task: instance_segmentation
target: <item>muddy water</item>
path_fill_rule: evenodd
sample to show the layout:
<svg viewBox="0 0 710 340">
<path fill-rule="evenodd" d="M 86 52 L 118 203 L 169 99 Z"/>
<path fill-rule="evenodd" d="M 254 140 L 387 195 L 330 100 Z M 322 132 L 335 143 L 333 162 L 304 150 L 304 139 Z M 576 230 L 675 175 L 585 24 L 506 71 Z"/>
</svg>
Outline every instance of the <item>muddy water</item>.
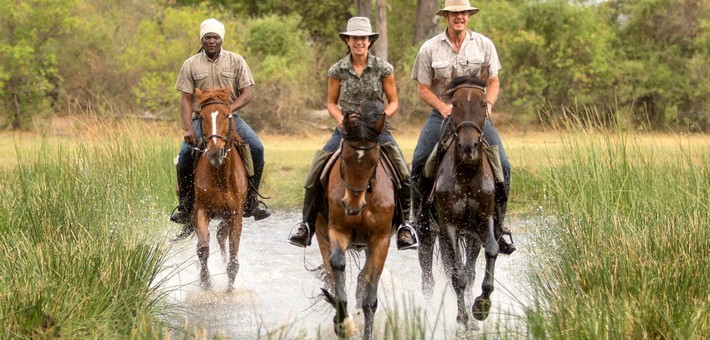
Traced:
<svg viewBox="0 0 710 340">
<path fill-rule="evenodd" d="M 176 316 L 173 324 L 192 333 L 235 339 L 253 339 L 274 331 L 281 331 L 279 338 L 315 338 L 334 339 L 332 324 L 334 312 L 318 295 L 322 283 L 308 268 L 314 268 L 322 262 L 317 247 L 313 245 L 305 250 L 289 245 L 286 240 L 289 230 L 300 218 L 300 214 L 279 212 L 262 221 L 245 220 L 239 254 L 240 268 L 232 294 L 225 293 L 227 279 L 224 265 L 214 237 L 216 233 L 212 225 L 209 266 L 212 276 L 213 289 L 206 291 L 199 286 L 199 264 L 195 255 L 196 238 L 192 238 L 172 246 L 169 260 L 162 274 L 167 281 L 166 289 L 169 303 L 174 306 Z M 434 272 L 437 281 L 433 301 L 425 301 L 420 290 L 420 271 L 416 250 L 398 251 L 392 241 L 390 250 L 380 284 L 378 295 L 379 303 L 375 319 L 375 334 L 382 338 L 387 315 L 419 314 L 426 328 L 427 338 L 436 339 L 457 338 L 455 295 L 445 277 L 443 268 L 435 265 Z M 518 235 L 515 240 L 519 250 L 511 256 L 499 256 L 496 265 L 496 286 L 492 298 L 491 314 L 485 322 L 477 322 L 483 332 L 503 325 L 515 327 L 515 315 L 519 315 L 527 290 L 522 274 L 528 260 L 525 236 Z M 358 262 L 364 263 L 364 256 L 362 260 L 348 258 L 347 275 L 350 313 L 355 314 L 355 319 L 362 327 L 362 317 L 356 314 L 354 296 Z M 484 262 L 482 254 L 477 264 L 477 275 L 473 290 L 474 295 L 479 295 Z M 513 230 L 520 230 L 513 221 Z M 178 232 L 177 227 L 169 232 Z"/>
</svg>

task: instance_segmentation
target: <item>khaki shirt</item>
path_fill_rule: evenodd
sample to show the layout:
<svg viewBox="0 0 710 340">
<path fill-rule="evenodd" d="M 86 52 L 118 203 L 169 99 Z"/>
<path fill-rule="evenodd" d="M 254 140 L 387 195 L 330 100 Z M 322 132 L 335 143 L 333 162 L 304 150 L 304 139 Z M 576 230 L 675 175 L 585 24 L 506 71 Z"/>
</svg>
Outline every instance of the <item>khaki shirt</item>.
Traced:
<svg viewBox="0 0 710 340">
<path fill-rule="evenodd" d="M 366 100 L 385 102 L 384 90 L 382 84 L 382 79 L 393 73 L 393 66 L 385 61 L 368 53 L 367 65 L 359 77 L 357 75 L 352 64 L 350 54 L 333 65 L 328 72 L 328 76 L 340 81 L 340 89 L 338 102 L 343 112 L 350 111 L 359 111 L 360 103 Z"/>
<path fill-rule="evenodd" d="M 204 51 L 192 56 L 185 61 L 181 68 L 175 85 L 175 89 L 185 93 L 189 93 L 194 94 L 194 89 L 199 88 L 205 90 L 215 87 L 225 88 L 229 85 L 233 86 L 231 96 L 232 101 L 236 100 L 240 92 L 239 90 L 249 86 L 254 85 L 253 77 L 247 64 L 243 57 L 235 53 L 222 49 L 216 61 L 208 58 Z M 198 97 L 193 95 L 192 102 L 193 111 L 199 111 Z"/>
<path fill-rule="evenodd" d="M 456 70 L 456 76 L 472 75 L 483 78 L 486 70 L 489 78 L 496 77 L 501 67 L 495 46 L 489 38 L 467 29 L 465 39 L 458 53 L 456 53 L 445 31 L 425 42 L 418 53 L 413 66 L 411 78 L 425 85 L 429 85 L 434 93 L 441 99 L 441 95 L 448 84 L 452 79 L 452 71 Z"/>
</svg>

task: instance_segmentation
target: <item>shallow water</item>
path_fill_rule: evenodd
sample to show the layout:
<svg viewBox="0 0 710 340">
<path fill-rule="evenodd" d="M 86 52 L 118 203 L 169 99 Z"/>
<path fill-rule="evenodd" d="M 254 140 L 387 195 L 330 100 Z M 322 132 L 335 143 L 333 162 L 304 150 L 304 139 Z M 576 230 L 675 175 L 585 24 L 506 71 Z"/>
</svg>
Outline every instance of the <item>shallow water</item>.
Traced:
<svg viewBox="0 0 710 340">
<path fill-rule="evenodd" d="M 226 294 L 227 277 L 226 269 L 216 243 L 214 224 L 210 227 L 211 237 L 209 265 L 213 286 L 211 290 L 203 290 L 199 285 L 199 263 L 195 254 L 196 238 L 185 240 L 172 246 L 169 259 L 161 275 L 167 282 L 165 289 L 168 295 L 168 302 L 175 307 L 175 325 L 193 334 L 219 336 L 230 339 L 251 339 L 265 336 L 267 332 L 280 331 L 278 338 L 313 338 L 334 339 L 332 320 L 335 311 L 318 296 L 323 283 L 308 268 L 315 268 L 323 262 L 315 244 L 305 250 L 291 245 L 286 241 L 290 229 L 300 218 L 300 214 L 279 212 L 265 220 L 257 222 L 245 218 L 239 254 L 240 269 L 232 293 Z M 406 314 L 419 314 L 424 322 L 428 339 L 450 339 L 460 337 L 457 333 L 455 296 L 440 265 L 435 265 L 434 274 L 437 281 L 432 301 L 425 301 L 421 293 L 421 275 L 416 250 L 398 251 L 393 239 L 378 290 L 378 308 L 376 313 L 374 331 L 377 338 L 382 338 L 387 316 L 396 313 L 401 319 Z M 496 285 L 492 297 L 491 313 L 487 320 L 478 323 L 482 331 L 495 331 L 496 327 L 514 327 L 527 291 L 523 276 L 529 253 L 526 249 L 526 237 L 517 234 L 515 239 L 518 249 L 512 256 L 498 256 L 495 273 Z M 355 318 L 358 328 L 362 328 L 362 317 L 357 315 L 354 296 L 358 262 L 365 263 L 363 254 L 360 262 L 349 256 L 346 270 L 349 300 L 348 309 Z M 474 297 L 479 295 L 485 260 L 482 253 L 478 258 L 476 281 L 473 288 Z M 516 221 L 512 221 L 513 231 L 516 232 Z M 170 233 L 176 233 L 180 229 L 176 226 Z"/>
</svg>

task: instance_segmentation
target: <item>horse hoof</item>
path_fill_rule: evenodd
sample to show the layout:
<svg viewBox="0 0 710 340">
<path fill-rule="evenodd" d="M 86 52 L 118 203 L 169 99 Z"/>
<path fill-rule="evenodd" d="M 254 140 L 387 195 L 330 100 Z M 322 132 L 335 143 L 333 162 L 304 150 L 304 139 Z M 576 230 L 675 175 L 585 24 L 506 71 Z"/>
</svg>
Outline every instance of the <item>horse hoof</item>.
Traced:
<svg viewBox="0 0 710 340">
<path fill-rule="evenodd" d="M 335 333 L 339 338 L 349 338 L 353 336 L 355 328 L 354 320 L 349 316 L 339 323 L 334 323 L 334 327 Z"/>
<path fill-rule="evenodd" d="M 485 320 L 488 316 L 491 305 L 490 299 L 486 299 L 481 297 L 477 297 L 472 307 L 472 311 L 473 317 L 477 320 L 481 321 Z"/>
</svg>

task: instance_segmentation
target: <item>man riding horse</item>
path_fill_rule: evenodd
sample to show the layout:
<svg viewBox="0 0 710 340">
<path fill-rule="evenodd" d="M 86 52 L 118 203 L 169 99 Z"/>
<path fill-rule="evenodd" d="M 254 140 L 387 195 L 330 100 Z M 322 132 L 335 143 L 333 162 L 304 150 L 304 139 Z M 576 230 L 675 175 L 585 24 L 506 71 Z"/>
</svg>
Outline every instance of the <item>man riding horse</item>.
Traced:
<svg viewBox="0 0 710 340">
<path fill-rule="evenodd" d="M 468 0 L 445 0 L 445 7 L 435 14 L 446 18 L 447 26 L 444 32 L 430 39 L 423 44 L 415 60 L 411 77 L 418 82 L 418 91 L 420 98 L 433 109 L 423 127 L 413 154 L 412 167 L 412 187 L 419 192 L 414 194 L 413 204 L 414 212 L 421 212 L 417 218 L 417 233 L 430 233 L 430 222 L 426 202 L 432 187 L 432 180 L 424 177 L 423 172 L 427 160 L 441 136 L 442 122 L 451 115 L 452 105 L 442 97 L 444 90 L 455 75 L 467 75 L 487 79 L 486 94 L 489 116 L 499 94 L 499 82 L 498 73 L 501 67 L 495 47 L 490 39 L 476 32 L 467 29 L 470 17 L 480 10 L 471 6 Z M 510 254 L 516 250 L 516 246 L 503 240 L 503 222 L 506 211 L 510 186 L 510 165 L 498 133 L 488 119 L 484 127 L 484 140 L 490 145 L 498 145 L 504 176 L 504 184 L 496 189 L 496 207 L 500 212 L 495 224 L 496 239 L 498 240 L 500 254 Z"/>
<path fill-rule="evenodd" d="M 181 92 L 181 110 L 184 129 L 184 136 L 177 164 L 177 174 L 179 203 L 170 219 L 174 222 L 184 225 L 183 230 L 176 239 L 183 239 L 194 233 L 194 227 L 190 221 L 194 205 L 194 165 L 193 150 L 201 136 L 200 121 L 195 112 L 199 112 L 198 98 L 194 94 L 196 88 L 203 90 L 217 87 L 222 88 L 231 87 L 229 110 L 233 113 L 233 120 L 238 134 L 249 146 L 254 169 L 253 176 L 249 177 L 249 191 L 244 207 L 244 217 L 254 217 L 255 221 L 269 217 L 271 213 L 268 209 L 260 206 L 261 202 L 257 199 L 260 182 L 264 167 L 264 147 L 255 133 L 239 115 L 237 111 L 247 105 L 252 98 L 251 87 L 255 84 L 249 68 L 243 56 L 221 49 L 225 33 L 224 25 L 212 17 L 202 22 L 200 26 L 200 38 L 202 46 L 198 53 L 187 59 L 181 68 L 174 88 Z"/>
</svg>

